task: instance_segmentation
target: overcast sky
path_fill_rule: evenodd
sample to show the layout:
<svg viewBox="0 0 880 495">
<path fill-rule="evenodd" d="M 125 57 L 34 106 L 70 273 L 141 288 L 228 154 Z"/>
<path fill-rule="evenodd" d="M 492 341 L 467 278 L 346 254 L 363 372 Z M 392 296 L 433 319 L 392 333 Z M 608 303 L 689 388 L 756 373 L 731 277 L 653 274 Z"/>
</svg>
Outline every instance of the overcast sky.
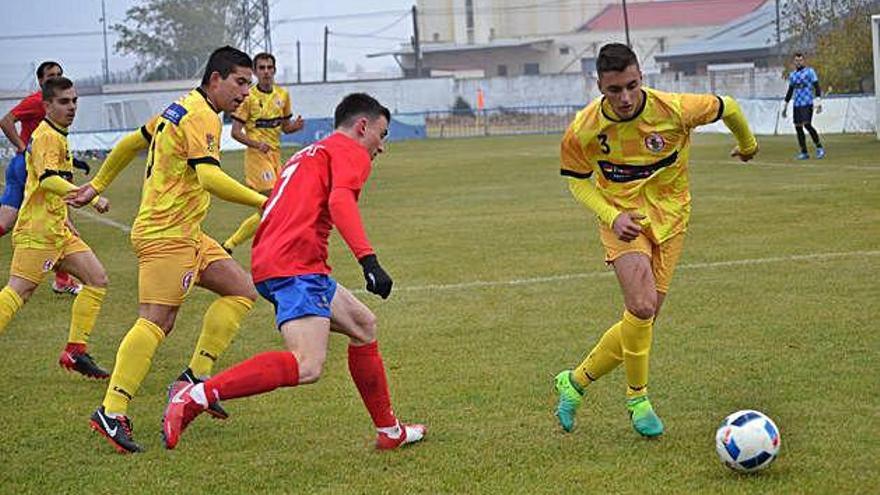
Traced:
<svg viewBox="0 0 880 495">
<path fill-rule="evenodd" d="M 279 79 L 296 80 L 296 39 L 301 41 L 303 82 L 321 79 L 323 31 L 325 24 L 341 35 L 330 37 L 330 58 L 343 62 L 351 70 L 358 64 L 368 71 L 396 65 L 391 57 L 367 59 L 366 54 L 396 48 L 412 35 L 412 19 L 404 13 L 414 4 L 414 0 L 384 0 L 380 2 L 365 2 L 358 0 L 270 0 L 273 50 L 279 61 Z M 32 89 L 36 85 L 34 71 L 39 62 L 48 59 L 58 60 L 63 64 L 66 73 L 76 79 L 102 74 L 103 40 L 101 33 L 101 0 L 28 0 L 15 3 L 15 8 L 3 9 L 0 23 L 0 89 Z M 136 0 L 105 0 L 109 25 L 123 22 L 126 9 L 140 2 Z M 108 38 L 110 71 L 126 70 L 134 66 L 136 60 L 114 53 L 113 47 L 116 37 L 110 30 Z M 366 34 L 373 34 L 371 38 L 342 36 L 344 34 Z"/>
</svg>

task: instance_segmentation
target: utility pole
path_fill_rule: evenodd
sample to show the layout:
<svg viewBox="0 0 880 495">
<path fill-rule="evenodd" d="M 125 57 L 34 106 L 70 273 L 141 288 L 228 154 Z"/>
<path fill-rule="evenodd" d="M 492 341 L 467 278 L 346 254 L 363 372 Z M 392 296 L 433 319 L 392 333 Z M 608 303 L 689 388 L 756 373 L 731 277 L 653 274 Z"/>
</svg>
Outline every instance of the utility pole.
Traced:
<svg viewBox="0 0 880 495">
<path fill-rule="evenodd" d="M 415 63 L 415 77 L 418 78 L 422 77 L 422 58 L 418 20 L 418 13 L 416 5 L 412 5 L 413 36 L 413 40 Z"/>
<path fill-rule="evenodd" d="M 777 51 L 781 42 L 781 33 L 780 10 L 780 0 L 776 0 L 775 3 L 776 27 L 776 35 Z"/>
<path fill-rule="evenodd" d="M 301 83 L 301 59 L 300 42 L 298 39 L 296 42 L 296 49 L 297 71 L 297 84 Z"/>
<path fill-rule="evenodd" d="M 103 78 L 104 84 L 109 84 L 109 64 L 108 51 L 107 28 L 107 20 L 106 15 L 105 0 L 102 0 L 101 5 L 102 11 L 102 15 L 101 19 L 103 26 L 103 46 L 104 50 L 103 71 Z"/>
<path fill-rule="evenodd" d="M 625 29 L 626 43 L 628 47 L 632 47 L 630 39 L 630 35 L 627 9 L 626 0 L 622 0 L 623 15 L 624 19 Z"/>
<path fill-rule="evenodd" d="M 327 82 L 328 57 L 328 48 L 329 28 L 325 24 L 324 35 L 324 41 L 323 48 L 324 46 L 323 57 L 323 82 Z"/>
</svg>

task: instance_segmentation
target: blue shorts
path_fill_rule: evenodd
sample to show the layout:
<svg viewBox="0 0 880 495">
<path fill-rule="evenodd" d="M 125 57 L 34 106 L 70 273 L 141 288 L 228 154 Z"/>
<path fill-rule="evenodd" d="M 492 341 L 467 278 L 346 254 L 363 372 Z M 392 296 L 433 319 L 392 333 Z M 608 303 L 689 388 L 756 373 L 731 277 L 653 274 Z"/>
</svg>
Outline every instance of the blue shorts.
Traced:
<svg viewBox="0 0 880 495">
<path fill-rule="evenodd" d="M 27 175 L 25 157 L 23 153 L 17 153 L 8 164 L 5 175 L 5 189 L 2 198 L 0 198 L 0 205 L 4 205 L 12 207 L 16 209 L 20 209 L 22 203 Z"/>
<path fill-rule="evenodd" d="M 312 274 L 269 279 L 256 284 L 257 291 L 274 306 L 277 326 L 280 330 L 281 325 L 286 322 L 308 316 L 317 316 L 331 318 L 331 304 L 337 288 L 337 282 L 327 275 Z"/>
</svg>

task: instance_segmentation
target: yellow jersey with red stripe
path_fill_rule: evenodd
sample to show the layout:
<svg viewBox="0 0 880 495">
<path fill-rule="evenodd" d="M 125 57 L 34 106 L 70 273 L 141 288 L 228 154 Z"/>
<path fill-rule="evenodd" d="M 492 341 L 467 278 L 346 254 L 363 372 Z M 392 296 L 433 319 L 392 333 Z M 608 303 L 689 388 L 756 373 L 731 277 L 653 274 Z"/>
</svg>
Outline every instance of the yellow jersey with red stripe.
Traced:
<svg viewBox="0 0 880 495">
<path fill-rule="evenodd" d="M 210 195 L 200 184 L 195 169 L 200 164 L 219 166 L 221 123 L 219 112 L 208 99 L 206 94 L 201 88 L 197 88 L 166 108 L 159 116 L 151 141 L 140 207 L 132 228 L 131 239 L 183 238 L 198 241 L 201 237 L 200 225 L 210 204 Z"/>
<path fill-rule="evenodd" d="M 709 94 L 685 94 L 669 93 L 643 88 L 643 104 L 630 119 L 619 119 L 602 96 L 579 112 L 567 130 L 561 144 L 561 175 L 587 180 L 595 174 L 596 185 L 605 200 L 621 211 L 636 211 L 648 217 L 642 222 L 646 234 L 658 244 L 686 230 L 691 207 L 688 174 L 688 165 L 692 128 L 719 120 L 725 111 L 722 98 Z"/>
<path fill-rule="evenodd" d="M 280 149 L 281 127 L 282 123 L 292 117 L 291 102 L 288 92 L 283 88 L 277 85 L 273 85 L 272 90 L 268 92 L 261 90 L 257 84 L 250 88 L 249 95 L 233 114 L 232 118 L 243 123 L 247 137 L 267 144 L 274 150 Z"/>
<path fill-rule="evenodd" d="M 45 117 L 32 134 L 25 153 L 27 175 L 23 200 L 13 234 L 14 244 L 38 248 L 59 248 L 70 233 L 65 224 L 68 216 L 68 209 L 63 197 L 40 188 L 40 181 L 52 175 L 57 175 L 69 181 L 73 179 L 72 157 L 69 150 L 66 128 L 58 126 Z"/>
</svg>

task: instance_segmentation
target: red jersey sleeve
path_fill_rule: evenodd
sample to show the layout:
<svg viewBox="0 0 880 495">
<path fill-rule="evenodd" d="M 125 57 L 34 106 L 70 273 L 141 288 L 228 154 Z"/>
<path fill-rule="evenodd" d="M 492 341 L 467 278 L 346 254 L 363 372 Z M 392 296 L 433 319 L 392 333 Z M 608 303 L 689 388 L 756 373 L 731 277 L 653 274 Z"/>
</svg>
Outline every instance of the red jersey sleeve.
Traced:
<svg viewBox="0 0 880 495">
<path fill-rule="evenodd" d="M 329 147 L 331 179 L 331 187 L 329 199 L 329 208 L 332 221 L 348 246 L 358 260 L 365 256 L 374 252 L 366 235 L 357 205 L 357 199 L 361 190 L 369 175 L 371 168 L 371 162 L 369 154 L 360 145 L 351 144 L 339 146 Z"/>
</svg>

